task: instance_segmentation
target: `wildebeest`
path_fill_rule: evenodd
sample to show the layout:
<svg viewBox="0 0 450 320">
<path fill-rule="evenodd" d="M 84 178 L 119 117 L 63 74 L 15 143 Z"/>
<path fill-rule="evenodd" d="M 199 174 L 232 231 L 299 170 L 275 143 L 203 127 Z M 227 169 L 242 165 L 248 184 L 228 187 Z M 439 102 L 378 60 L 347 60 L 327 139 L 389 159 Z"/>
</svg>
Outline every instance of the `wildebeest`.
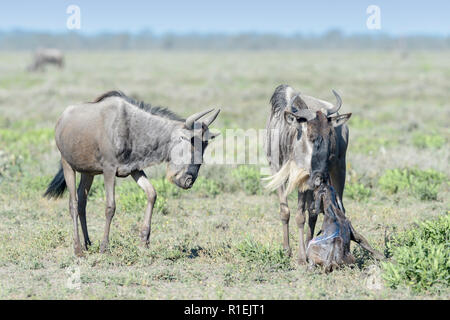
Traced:
<svg viewBox="0 0 450 320">
<path fill-rule="evenodd" d="M 44 49 L 40 48 L 35 51 L 33 56 L 33 60 L 31 64 L 27 68 L 28 71 L 35 71 L 44 69 L 45 65 L 49 64 L 53 64 L 59 67 L 59 68 L 63 68 L 64 64 L 64 56 L 62 52 L 58 49 L 52 49 L 48 48 Z"/>
<path fill-rule="evenodd" d="M 319 99 L 296 92 L 293 88 L 287 85 L 279 85 L 271 97 L 271 113 L 266 126 L 267 131 L 265 145 L 267 158 L 273 174 L 269 179 L 268 189 L 277 190 L 280 204 L 280 215 L 283 227 L 283 247 L 287 253 L 291 255 L 291 249 L 289 243 L 289 227 L 290 211 L 288 206 L 287 197 L 292 190 L 298 188 L 298 209 L 296 220 L 299 231 L 299 263 L 306 263 L 306 257 L 304 237 L 305 211 L 309 211 L 308 228 L 306 243 L 310 241 L 313 235 L 317 217 L 311 214 L 311 209 L 313 197 L 312 191 L 314 187 L 331 178 L 331 183 L 342 200 L 346 171 L 346 153 L 348 141 L 348 128 L 345 122 L 350 118 L 351 114 L 335 115 L 343 104 L 340 96 L 333 90 L 337 101 L 336 105 Z"/>
<path fill-rule="evenodd" d="M 86 206 L 87 196 L 95 175 L 103 174 L 106 199 L 106 223 L 100 251 L 104 252 L 108 246 L 110 225 L 115 212 L 115 177 L 126 177 L 131 175 L 137 183 L 146 193 L 148 200 L 141 232 L 141 240 L 148 246 L 151 229 L 151 218 L 157 195 L 155 190 L 143 170 L 150 165 L 167 162 L 166 176 L 171 182 L 184 189 L 189 189 L 195 183 L 203 158 L 203 153 L 208 144 L 216 135 L 209 131 L 209 127 L 219 114 L 220 110 L 211 109 L 192 115 L 185 120 L 165 108 L 153 107 L 148 104 L 137 101 L 116 90 L 104 94 L 91 103 L 69 106 L 63 113 L 57 122 L 55 129 L 56 144 L 61 154 L 61 168 L 49 185 L 44 195 L 50 197 L 60 197 L 67 186 L 69 193 L 69 208 L 73 223 L 74 249 L 76 255 L 82 255 L 78 231 L 78 216 L 80 220 L 86 249 L 90 242 L 86 221 Z M 76 186 L 76 172 L 82 173 L 77 192 Z M 209 117 L 202 121 L 198 120 L 210 112 Z"/>
<path fill-rule="evenodd" d="M 384 259 L 383 255 L 371 247 L 366 239 L 354 229 L 350 221 L 346 217 L 341 206 L 341 202 L 333 187 L 326 183 L 322 183 L 314 192 L 314 200 L 315 202 L 313 214 L 317 215 L 322 212 L 324 214 L 324 218 L 320 234 L 309 242 L 306 252 L 310 265 L 318 265 L 323 266 L 326 272 L 329 272 L 343 264 L 352 264 L 356 261 L 350 251 L 350 240 L 354 241 L 373 254 L 376 259 Z"/>
</svg>

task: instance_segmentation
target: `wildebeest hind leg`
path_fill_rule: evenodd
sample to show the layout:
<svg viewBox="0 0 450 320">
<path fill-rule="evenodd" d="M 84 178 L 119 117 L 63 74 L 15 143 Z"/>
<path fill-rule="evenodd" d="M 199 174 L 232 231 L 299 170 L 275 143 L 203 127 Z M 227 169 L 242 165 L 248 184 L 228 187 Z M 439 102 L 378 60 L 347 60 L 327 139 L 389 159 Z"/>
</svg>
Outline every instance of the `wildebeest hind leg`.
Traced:
<svg viewBox="0 0 450 320">
<path fill-rule="evenodd" d="M 80 244 L 78 225 L 78 209 L 76 187 L 76 173 L 63 157 L 61 160 L 64 176 L 69 193 L 69 209 L 73 223 L 73 231 L 74 251 L 76 256 L 82 256 L 81 243 Z"/>
<path fill-rule="evenodd" d="M 82 173 L 81 176 L 80 182 L 77 193 L 78 195 L 78 212 L 84 239 L 84 244 L 86 251 L 91 243 L 88 234 L 87 224 L 86 219 L 86 209 L 87 199 L 94 177 L 94 176 L 88 174 Z"/>
<path fill-rule="evenodd" d="M 351 240 L 352 240 L 356 242 L 362 247 L 371 253 L 375 258 L 379 260 L 383 260 L 385 259 L 384 255 L 379 252 L 373 248 L 372 248 L 368 242 L 362 235 L 357 232 L 356 231 L 350 223 L 351 235 Z"/>
<path fill-rule="evenodd" d="M 284 186 L 281 186 L 278 190 L 278 194 L 280 205 L 280 217 L 282 222 L 283 232 L 283 246 L 285 253 L 289 256 L 291 256 L 291 250 L 289 242 L 289 229 L 290 211 L 288 205 L 287 197 L 284 194 Z"/>
<path fill-rule="evenodd" d="M 132 176 L 138 185 L 143 189 L 147 196 L 148 200 L 142 227 L 141 232 L 141 239 L 144 245 L 148 247 L 151 231 L 151 222 L 152 214 L 154 206 L 157 196 L 156 191 L 152 184 L 150 183 L 145 174 L 144 171 L 136 171 L 132 173 Z"/>
<path fill-rule="evenodd" d="M 305 264 L 307 259 L 306 254 L 304 234 L 304 226 L 306 218 L 305 215 L 306 206 L 305 208 L 306 201 L 306 197 L 307 193 L 305 192 L 300 192 L 299 190 L 298 195 L 298 206 L 296 218 L 297 228 L 298 226 L 299 237 L 298 264 Z"/>
<path fill-rule="evenodd" d="M 307 247 L 309 243 L 314 236 L 314 232 L 318 216 L 318 211 L 316 211 L 321 209 L 319 208 L 316 210 L 312 205 L 314 200 L 312 192 L 307 192 L 306 195 L 306 206 L 308 209 L 308 231 L 306 235 L 306 244 L 305 242 L 306 247 Z"/>
<path fill-rule="evenodd" d="M 108 247 L 109 243 L 109 235 L 111 222 L 114 215 L 116 207 L 115 202 L 115 174 L 116 170 L 107 169 L 109 170 L 104 170 L 104 182 L 106 198 L 106 206 L 105 213 L 106 219 L 103 239 L 100 248 L 101 253 L 105 252 Z"/>
</svg>

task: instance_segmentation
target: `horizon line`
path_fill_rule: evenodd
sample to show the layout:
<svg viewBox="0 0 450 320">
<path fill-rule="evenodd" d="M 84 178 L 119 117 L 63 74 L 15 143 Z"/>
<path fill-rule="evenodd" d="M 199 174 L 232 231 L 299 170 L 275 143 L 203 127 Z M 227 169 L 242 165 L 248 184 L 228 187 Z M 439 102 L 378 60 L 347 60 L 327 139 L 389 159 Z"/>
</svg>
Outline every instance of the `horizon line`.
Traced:
<svg viewBox="0 0 450 320">
<path fill-rule="evenodd" d="M 85 36 L 92 37 L 106 35 L 121 35 L 126 34 L 136 36 L 146 34 L 161 37 L 169 35 L 176 36 L 236 36 L 243 35 L 266 36 L 268 35 L 286 38 L 301 36 L 315 38 L 322 37 L 332 33 L 336 33 L 343 37 L 365 36 L 376 37 L 389 37 L 393 38 L 412 37 L 446 38 L 450 38 L 450 33 L 422 32 L 408 32 L 398 34 L 381 30 L 361 32 L 347 32 L 338 28 L 331 28 L 325 31 L 319 32 L 308 32 L 304 31 L 286 32 L 272 31 L 274 32 L 244 30 L 236 32 L 234 31 L 217 31 L 213 32 L 195 31 L 194 30 L 182 32 L 178 31 L 155 31 L 150 28 L 143 28 L 139 30 L 100 30 L 88 32 L 79 30 L 67 30 L 31 29 L 15 27 L 7 29 L 0 29 L 0 33 L 24 33 L 33 34 L 64 35 L 69 35 L 77 34 L 81 36 Z"/>
</svg>

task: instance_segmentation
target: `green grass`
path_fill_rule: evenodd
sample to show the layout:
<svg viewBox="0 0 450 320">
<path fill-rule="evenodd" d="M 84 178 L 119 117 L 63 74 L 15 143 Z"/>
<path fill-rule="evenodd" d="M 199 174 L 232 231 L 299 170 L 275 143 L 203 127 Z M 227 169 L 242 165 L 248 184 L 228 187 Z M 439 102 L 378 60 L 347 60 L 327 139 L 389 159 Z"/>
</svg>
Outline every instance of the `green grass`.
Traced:
<svg viewBox="0 0 450 320">
<path fill-rule="evenodd" d="M 392 148 L 398 145 L 398 143 L 395 139 L 382 137 L 361 137 L 355 142 L 353 147 L 355 152 L 366 154 L 371 154 L 378 153 L 383 148 L 387 149 L 388 148 Z"/>
<path fill-rule="evenodd" d="M 442 148 L 445 144 L 446 143 L 446 139 L 442 136 L 438 134 L 433 134 L 415 133 L 412 139 L 413 145 L 420 149 L 424 149 L 429 148 L 434 149 L 438 149 Z"/>
<path fill-rule="evenodd" d="M 144 211 L 148 201 L 147 196 L 143 190 L 132 180 L 130 179 L 121 183 L 116 187 L 116 192 L 119 196 L 119 210 L 126 212 L 140 213 Z M 162 177 L 161 179 L 152 179 L 151 182 L 155 188 L 157 193 L 157 199 L 154 206 L 154 210 L 163 214 L 167 214 L 167 197 L 178 197 L 182 191 Z"/>
<path fill-rule="evenodd" d="M 246 238 L 241 242 L 237 244 L 236 248 L 242 257 L 246 259 L 247 263 L 252 264 L 260 264 L 266 267 L 273 269 L 286 269 L 290 267 L 290 259 L 284 252 L 280 245 L 275 246 L 258 242 L 251 238 Z"/>
<path fill-rule="evenodd" d="M 347 183 L 345 187 L 345 195 L 350 198 L 357 201 L 366 201 L 371 197 L 372 193 L 371 189 L 365 186 L 364 184 L 360 183 Z"/>
<path fill-rule="evenodd" d="M 399 169 L 387 170 L 380 178 L 378 182 L 381 188 L 386 192 L 390 194 L 394 194 L 403 191 L 407 192 L 422 200 L 437 200 L 439 188 L 444 181 L 448 181 L 446 175 L 433 169 L 424 170 L 404 168 L 406 169 Z"/>
<path fill-rule="evenodd" d="M 258 167 L 250 166 L 240 166 L 232 171 L 232 176 L 237 183 L 237 188 L 241 190 L 250 195 L 258 194 L 262 192 L 261 184 L 261 180 L 260 171 Z"/>
<path fill-rule="evenodd" d="M 384 274 L 384 278 L 391 287 L 396 288 L 403 285 L 410 287 L 415 291 L 434 290 L 442 290 L 450 285 L 450 215 L 448 214 L 436 219 L 418 223 L 415 227 L 395 235 L 389 244 L 389 253 L 393 262 L 389 262 L 383 263 Z"/>
</svg>

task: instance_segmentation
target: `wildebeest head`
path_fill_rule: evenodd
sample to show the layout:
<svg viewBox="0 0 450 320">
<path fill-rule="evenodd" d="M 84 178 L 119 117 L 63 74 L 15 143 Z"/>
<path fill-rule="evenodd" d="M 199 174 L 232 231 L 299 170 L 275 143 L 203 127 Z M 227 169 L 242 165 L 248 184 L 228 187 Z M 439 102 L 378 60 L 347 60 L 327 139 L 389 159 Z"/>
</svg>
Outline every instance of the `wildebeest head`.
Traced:
<svg viewBox="0 0 450 320">
<path fill-rule="evenodd" d="M 284 119 L 287 124 L 298 132 L 294 136 L 292 150 L 292 164 L 299 169 L 299 174 L 310 177 L 302 189 L 311 189 L 320 185 L 323 181 L 327 181 L 329 177 L 328 167 L 330 162 L 336 155 L 336 134 L 335 129 L 345 123 L 350 118 L 351 113 L 340 115 L 335 115 L 342 105 L 342 101 L 338 94 L 333 90 L 338 102 L 335 106 L 320 100 L 305 96 L 309 99 L 307 100 L 299 95 L 294 96 L 284 112 Z M 313 109 L 311 104 L 315 104 Z M 291 169 L 291 174 L 295 171 Z"/>
<path fill-rule="evenodd" d="M 187 118 L 183 125 L 172 132 L 171 137 L 171 146 L 170 157 L 167 172 L 167 178 L 179 187 L 186 189 L 191 188 L 197 177 L 200 167 L 203 162 L 203 154 L 210 140 L 214 139 L 218 134 L 210 133 L 209 127 L 219 114 L 220 109 L 216 110 L 211 116 L 202 121 L 198 120 L 215 109 L 209 110 L 197 113 Z"/>
</svg>

